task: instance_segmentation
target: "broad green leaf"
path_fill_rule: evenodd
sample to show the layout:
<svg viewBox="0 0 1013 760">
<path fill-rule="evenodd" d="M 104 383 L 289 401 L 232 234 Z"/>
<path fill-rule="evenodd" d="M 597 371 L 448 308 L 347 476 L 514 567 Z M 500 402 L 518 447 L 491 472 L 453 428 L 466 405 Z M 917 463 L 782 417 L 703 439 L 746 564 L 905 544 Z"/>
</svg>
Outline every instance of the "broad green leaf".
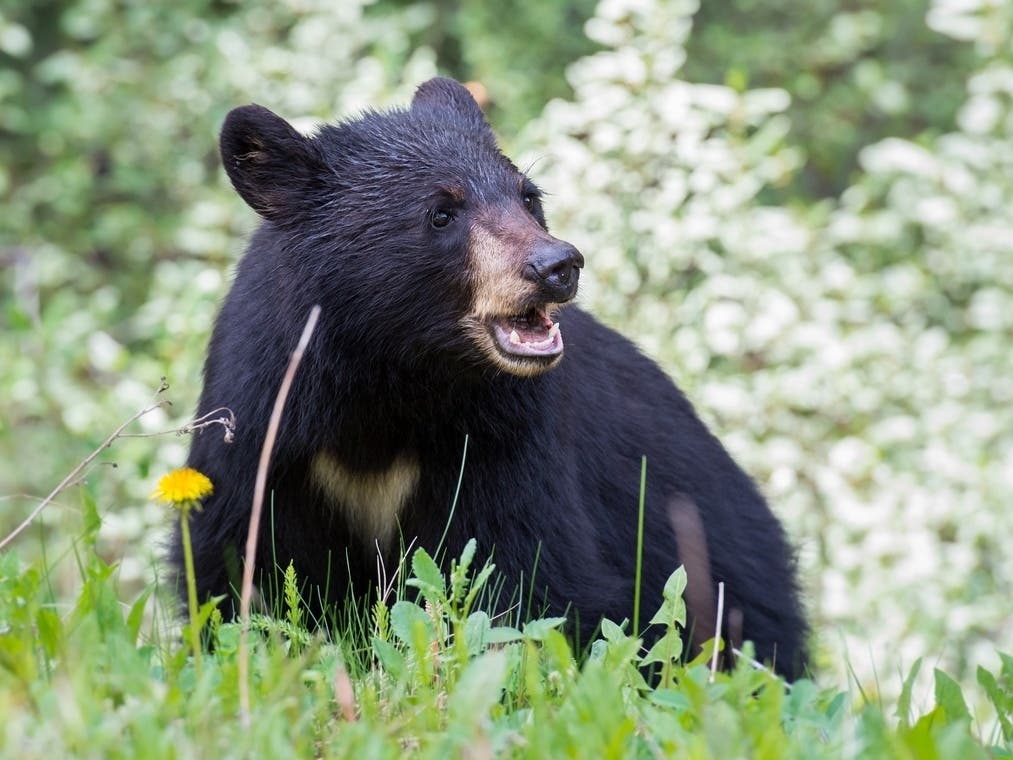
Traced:
<svg viewBox="0 0 1013 760">
<path fill-rule="evenodd" d="M 688 696 L 684 693 L 673 689 L 657 689 L 649 694 L 650 701 L 660 706 L 684 710 L 690 710 L 692 707 L 692 703 Z"/>
<path fill-rule="evenodd" d="M 681 657 L 683 645 L 681 637 L 678 631 L 674 629 L 670 629 L 666 634 L 653 645 L 641 662 L 642 666 L 656 662 L 664 664 L 677 660 Z"/>
<path fill-rule="evenodd" d="M 448 701 L 448 713 L 452 722 L 466 722 L 473 725 L 484 719 L 492 707 L 498 702 L 508 670 L 508 661 L 506 653 L 501 650 L 491 650 L 472 660 L 461 675 Z"/>
<path fill-rule="evenodd" d="M 232 654 L 238 651 L 238 649 L 242 626 L 238 623 L 223 623 L 218 629 L 217 634 L 215 639 L 216 643 L 215 650 L 217 654 Z"/>
<path fill-rule="evenodd" d="M 566 617 L 554 617 L 534 620 L 527 623 L 523 626 L 523 634 L 525 638 L 536 640 L 540 640 L 544 639 L 548 632 L 566 623 Z"/>
<path fill-rule="evenodd" d="M 614 642 L 626 638 L 626 636 L 622 628 L 618 625 L 610 620 L 606 618 L 601 621 L 601 630 L 603 638 L 607 641 Z"/>
<path fill-rule="evenodd" d="M 147 586 L 131 606 L 127 618 L 127 626 L 131 641 L 136 643 L 138 638 L 143 621 L 145 608 L 148 600 L 154 590 L 154 586 Z"/>
<path fill-rule="evenodd" d="M 935 702 L 945 710 L 949 722 L 960 721 L 970 721 L 971 716 L 959 685 L 949 676 L 939 669 L 935 669 Z"/>
<path fill-rule="evenodd" d="M 446 589 L 444 576 L 436 563 L 422 547 L 415 551 L 412 560 L 412 568 L 414 576 L 407 584 L 419 588 L 426 600 L 434 603 L 446 601 Z"/>
<path fill-rule="evenodd" d="M 425 628 L 427 638 L 431 638 L 433 634 L 433 621 L 427 612 L 416 604 L 403 600 L 395 603 L 391 610 L 390 620 L 392 633 L 401 641 L 406 644 L 410 644 L 415 640 L 414 631 L 420 625 Z"/>
<path fill-rule="evenodd" d="M 687 579 L 684 567 L 680 566 L 668 578 L 663 590 L 663 601 L 661 607 L 651 619 L 648 624 L 670 626 L 677 625 L 685 627 L 686 621 L 686 607 L 682 595 L 686 587 Z"/>
<path fill-rule="evenodd" d="M 374 637 L 372 640 L 372 647 L 377 658 L 381 665 L 388 674 L 395 679 L 399 679 L 404 669 L 404 657 L 402 653 L 396 649 L 393 645 L 378 638 Z"/>
<path fill-rule="evenodd" d="M 979 665 L 977 672 L 977 680 L 984 690 L 997 712 L 1001 730 L 1004 740 L 1008 742 L 1013 741 L 1013 692 L 1004 690 L 993 674 Z"/>
<path fill-rule="evenodd" d="M 57 656 L 63 637 L 62 623 L 58 614 L 53 610 L 47 607 L 43 607 L 36 612 L 36 624 L 39 641 L 42 645 L 48 657 L 53 657 Z"/>
<path fill-rule="evenodd" d="M 86 546 L 91 546 L 94 542 L 95 537 L 100 529 L 102 524 L 102 520 L 95 499 L 89 491 L 87 487 L 80 489 L 84 524 L 84 532 L 81 538 Z"/>
<path fill-rule="evenodd" d="M 500 644 L 513 642 L 523 640 L 524 634 L 516 628 L 508 626 L 498 626 L 490 629 L 486 635 L 486 644 Z"/>
<path fill-rule="evenodd" d="M 687 583 L 687 577 L 685 567 L 680 565 L 668 578 L 663 589 L 663 597 L 669 600 L 682 599 Z"/>
<path fill-rule="evenodd" d="M 476 611 L 470 615 L 466 621 L 464 629 L 465 640 L 467 644 L 468 652 L 473 655 L 479 653 L 489 643 L 488 636 L 491 626 L 491 621 L 487 613 L 483 611 Z"/>
</svg>

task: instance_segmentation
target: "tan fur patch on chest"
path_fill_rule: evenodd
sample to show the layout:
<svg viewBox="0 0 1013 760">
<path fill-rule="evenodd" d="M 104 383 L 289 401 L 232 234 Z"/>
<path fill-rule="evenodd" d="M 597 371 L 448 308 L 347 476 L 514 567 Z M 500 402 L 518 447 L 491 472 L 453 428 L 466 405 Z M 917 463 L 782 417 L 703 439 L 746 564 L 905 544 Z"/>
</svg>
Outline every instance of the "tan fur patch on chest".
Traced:
<svg viewBox="0 0 1013 760">
<path fill-rule="evenodd" d="M 332 501 L 332 506 L 344 516 L 357 534 L 371 543 L 376 540 L 386 546 L 395 535 L 400 511 L 418 484 L 420 468 L 416 458 L 402 454 L 385 470 L 369 473 L 358 473 L 348 470 L 331 454 L 323 452 L 315 457 L 312 463 L 312 474 L 316 483 Z"/>
</svg>

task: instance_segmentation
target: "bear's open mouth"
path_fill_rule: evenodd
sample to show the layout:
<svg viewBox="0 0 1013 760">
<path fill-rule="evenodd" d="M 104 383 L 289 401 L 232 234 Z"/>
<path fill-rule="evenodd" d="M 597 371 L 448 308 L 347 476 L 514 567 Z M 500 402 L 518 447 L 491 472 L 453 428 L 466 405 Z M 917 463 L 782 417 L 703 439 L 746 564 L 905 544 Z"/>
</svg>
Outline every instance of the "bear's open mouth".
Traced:
<svg viewBox="0 0 1013 760">
<path fill-rule="evenodd" d="M 563 352 L 563 342 L 558 323 L 553 322 L 549 316 L 547 306 L 531 308 L 522 314 L 490 319 L 490 330 L 496 344 L 500 351 L 513 357 L 554 358 Z"/>
</svg>

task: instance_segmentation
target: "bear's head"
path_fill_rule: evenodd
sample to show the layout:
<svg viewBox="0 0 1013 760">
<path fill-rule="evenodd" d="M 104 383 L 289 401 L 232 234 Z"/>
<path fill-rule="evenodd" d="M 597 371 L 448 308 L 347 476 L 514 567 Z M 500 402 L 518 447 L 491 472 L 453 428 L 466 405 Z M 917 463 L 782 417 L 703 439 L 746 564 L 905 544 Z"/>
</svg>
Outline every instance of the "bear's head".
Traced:
<svg viewBox="0 0 1013 760">
<path fill-rule="evenodd" d="M 494 367 L 515 375 L 534 376 L 556 365 L 563 355 L 563 339 L 552 315 L 575 295 L 583 259 L 575 247 L 548 234 L 538 188 L 502 154 L 478 104 L 460 83 L 439 77 L 420 85 L 409 109 L 364 113 L 360 118 L 321 128 L 314 136 L 303 135 L 274 113 L 254 104 L 230 111 L 221 133 L 221 154 L 228 176 L 243 199 L 266 220 L 267 254 L 279 258 L 269 268 L 281 285 L 282 296 L 293 309 L 318 301 L 325 306 L 322 325 L 341 348 L 408 362 L 445 361 L 481 368 Z"/>
</svg>

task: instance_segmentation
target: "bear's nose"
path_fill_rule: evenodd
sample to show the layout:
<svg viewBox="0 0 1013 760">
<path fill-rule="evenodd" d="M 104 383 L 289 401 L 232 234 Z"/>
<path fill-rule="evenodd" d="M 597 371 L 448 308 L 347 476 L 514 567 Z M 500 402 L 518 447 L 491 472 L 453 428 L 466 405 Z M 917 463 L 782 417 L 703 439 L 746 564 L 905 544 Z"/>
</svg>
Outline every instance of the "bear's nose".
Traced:
<svg viewBox="0 0 1013 760">
<path fill-rule="evenodd" d="M 572 244 L 554 239 L 538 243 L 526 261 L 524 276 L 538 285 L 540 290 L 549 300 L 561 303 L 572 299 L 576 292 L 579 276 L 579 269 L 584 266 L 584 257 Z"/>
</svg>

